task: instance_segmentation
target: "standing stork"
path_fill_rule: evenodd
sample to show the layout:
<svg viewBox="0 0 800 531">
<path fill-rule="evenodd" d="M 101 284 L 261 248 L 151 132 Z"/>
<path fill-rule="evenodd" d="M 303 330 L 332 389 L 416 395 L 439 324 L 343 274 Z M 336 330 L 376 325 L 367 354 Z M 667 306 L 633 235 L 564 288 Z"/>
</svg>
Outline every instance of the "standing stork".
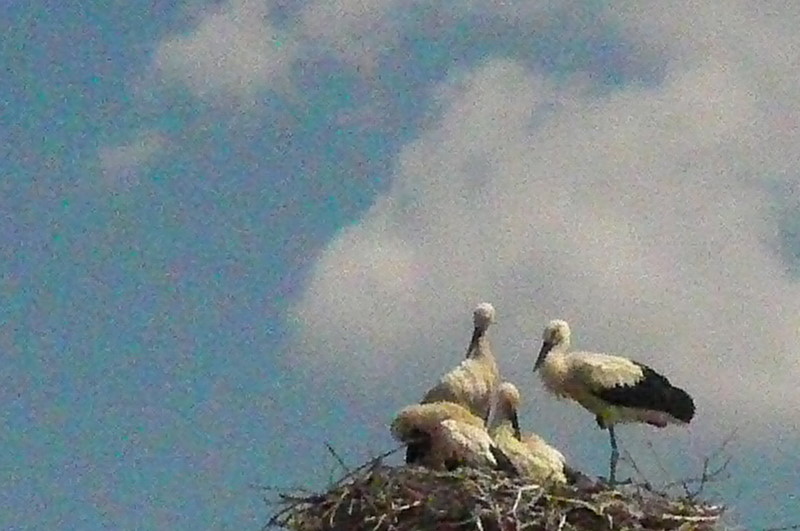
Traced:
<svg viewBox="0 0 800 531">
<path fill-rule="evenodd" d="M 495 308 L 490 304 L 485 302 L 478 305 L 473 312 L 474 329 L 465 360 L 441 378 L 439 382 L 424 395 L 420 403 L 449 402 L 461 405 L 487 423 L 494 391 L 500 380 L 499 370 L 488 340 L 487 333 L 488 328 L 495 320 Z"/>
<path fill-rule="evenodd" d="M 688 424 L 694 416 L 695 408 L 692 398 L 683 390 L 672 385 L 668 379 L 644 364 L 622 357 L 590 352 L 570 352 L 570 328 L 564 320 L 552 320 L 544 329 L 542 346 L 533 370 L 538 370 L 547 390 L 559 397 L 572 399 L 594 414 L 599 427 L 609 431 L 611 450 L 609 482 L 615 483 L 616 468 L 619 455 L 614 429 L 616 423 L 641 422 L 662 428 L 670 424 Z"/>
</svg>

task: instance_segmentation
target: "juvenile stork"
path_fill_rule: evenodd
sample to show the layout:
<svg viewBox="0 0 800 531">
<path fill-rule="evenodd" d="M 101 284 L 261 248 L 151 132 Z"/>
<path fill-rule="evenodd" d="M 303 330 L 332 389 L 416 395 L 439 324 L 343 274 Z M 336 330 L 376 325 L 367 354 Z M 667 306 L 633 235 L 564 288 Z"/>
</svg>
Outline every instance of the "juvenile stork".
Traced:
<svg viewBox="0 0 800 531">
<path fill-rule="evenodd" d="M 520 395 L 518 389 L 511 382 L 504 382 L 497 388 L 497 401 L 492 423 L 489 433 L 499 448 L 508 458 L 518 474 L 527 477 L 543 484 L 564 484 L 568 481 L 565 472 L 565 458 L 560 452 L 548 444 L 538 435 L 532 434 L 522 436 L 518 420 L 518 409 L 520 402 Z"/>
<path fill-rule="evenodd" d="M 451 469 L 461 466 L 468 466 L 478 468 L 498 468 L 497 451 L 495 444 L 484 427 L 480 427 L 452 419 L 447 419 L 435 426 L 431 434 L 432 440 L 431 454 L 434 462 L 443 464 L 445 469 Z"/>
<path fill-rule="evenodd" d="M 444 401 L 456 403 L 463 406 L 486 423 L 488 421 L 493 393 L 500 379 L 499 370 L 488 340 L 487 333 L 488 328 L 495 320 L 495 311 L 492 305 L 484 302 L 478 305 L 473 312 L 474 329 L 465 359 L 455 368 L 443 376 L 437 384 L 424 395 L 421 404 Z"/>
<path fill-rule="evenodd" d="M 641 422 L 662 428 L 671 423 L 688 424 L 694 416 L 695 408 L 692 398 L 683 390 L 672 385 L 669 380 L 644 364 L 621 357 L 598 353 L 584 352 L 569 352 L 570 342 L 570 328 L 564 320 L 552 320 L 544 329 L 542 346 L 533 370 L 538 370 L 547 390 L 559 397 L 572 399 L 594 414 L 599 427 L 609 431 L 611 450 L 609 482 L 615 483 L 616 468 L 619 455 L 614 429 L 616 423 Z"/>
<path fill-rule="evenodd" d="M 406 463 L 419 464 L 436 470 L 451 469 L 464 465 L 476 467 L 490 467 L 495 468 L 507 466 L 507 461 L 498 450 L 485 428 L 483 420 L 473 415 L 466 409 L 456 404 L 447 402 L 432 403 L 408 406 L 400 411 L 392 422 L 391 431 L 394 438 L 408 445 Z"/>
<path fill-rule="evenodd" d="M 407 464 L 422 464 L 431 462 L 432 434 L 441 422 L 447 420 L 454 420 L 462 424 L 471 425 L 483 429 L 484 423 L 482 419 L 474 415 L 467 409 L 457 404 L 450 402 L 433 402 L 433 403 L 409 405 L 398 412 L 391 425 L 391 433 L 395 439 L 407 445 L 406 456 L 405 460 Z"/>
</svg>

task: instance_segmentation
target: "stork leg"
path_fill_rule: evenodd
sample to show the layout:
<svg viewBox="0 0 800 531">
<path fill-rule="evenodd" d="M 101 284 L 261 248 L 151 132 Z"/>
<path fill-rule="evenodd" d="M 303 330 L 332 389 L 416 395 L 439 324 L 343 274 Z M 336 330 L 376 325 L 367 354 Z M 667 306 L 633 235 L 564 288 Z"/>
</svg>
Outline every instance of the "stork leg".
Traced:
<svg viewBox="0 0 800 531">
<path fill-rule="evenodd" d="M 612 424 L 607 427 L 609 433 L 611 449 L 609 481 L 610 485 L 615 485 L 616 481 L 616 470 L 619 454 L 614 429 Z"/>
</svg>

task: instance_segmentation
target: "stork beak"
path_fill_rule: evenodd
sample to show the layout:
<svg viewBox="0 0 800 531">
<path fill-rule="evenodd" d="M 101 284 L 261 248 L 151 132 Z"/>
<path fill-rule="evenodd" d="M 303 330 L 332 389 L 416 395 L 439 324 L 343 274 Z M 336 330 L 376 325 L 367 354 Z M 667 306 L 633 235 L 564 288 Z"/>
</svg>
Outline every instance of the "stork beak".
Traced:
<svg viewBox="0 0 800 531">
<path fill-rule="evenodd" d="M 512 427 L 514 431 L 514 436 L 517 440 L 521 440 L 521 431 L 516 410 L 514 410 L 511 415 L 511 419 Z"/>
<path fill-rule="evenodd" d="M 545 360 L 549 351 L 553 348 L 554 344 L 546 341 L 543 343 L 533 369 L 534 371 L 538 370 Z"/>
</svg>

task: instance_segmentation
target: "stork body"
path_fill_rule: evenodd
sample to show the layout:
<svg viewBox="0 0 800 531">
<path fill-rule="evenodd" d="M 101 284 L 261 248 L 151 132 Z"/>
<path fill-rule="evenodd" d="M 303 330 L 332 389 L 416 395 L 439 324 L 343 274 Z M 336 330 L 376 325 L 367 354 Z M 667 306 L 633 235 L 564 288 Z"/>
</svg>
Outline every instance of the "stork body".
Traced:
<svg viewBox="0 0 800 531">
<path fill-rule="evenodd" d="M 493 393 L 500 379 L 499 370 L 488 340 L 487 333 L 488 327 L 495 321 L 495 310 L 490 303 L 482 303 L 476 307 L 473 313 L 474 331 L 467 352 L 466 358 L 455 368 L 443 376 L 437 384 L 427 392 L 421 401 L 422 404 L 443 401 L 455 403 L 463 406 L 486 423 L 488 421 Z"/>
<path fill-rule="evenodd" d="M 509 459 L 518 474 L 529 478 L 542 484 L 566 484 L 564 456 L 557 450 L 549 445 L 536 434 L 527 435 L 527 439 L 522 436 L 518 420 L 518 409 L 520 402 L 519 392 L 515 386 L 507 381 L 498 386 L 496 410 L 489 433 L 497 445 Z"/>
<path fill-rule="evenodd" d="M 435 466 L 441 463 L 447 470 L 462 466 L 468 466 L 478 468 L 497 468 L 498 463 L 492 450 L 495 445 L 485 428 L 476 426 L 453 419 L 448 419 L 439 423 L 431 433 L 431 460 Z"/>
<path fill-rule="evenodd" d="M 423 464 L 432 462 L 430 456 L 432 449 L 431 435 L 442 421 L 451 419 L 463 424 L 472 425 L 483 429 L 484 423 L 482 419 L 474 415 L 464 407 L 451 402 L 434 402 L 425 404 L 416 404 L 405 407 L 395 416 L 391 426 L 391 432 L 394 438 L 407 445 L 406 464 Z"/>
<path fill-rule="evenodd" d="M 405 407 L 396 416 L 392 423 L 391 431 L 395 439 L 407 444 L 406 463 L 411 464 L 419 464 L 436 470 L 449 469 L 464 465 L 476 467 L 502 467 L 505 463 L 498 463 L 498 450 L 485 428 L 483 420 L 469 412 L 466 408 L 450 402 L 436 402 L 425 404 L 418 404 Z M 499 456 L 502 462 L 504 456 Z"/>
<path fill-rule="evenodd" d="M 543 344 L 533 370 L 539 372 L 546 389 L 560 398 L 572 399 L 594 414 L 598 425 L 609 432 L 611 452 L 609 481 L 614 483 L 617 462 L 619 456 L 614 428 L 617 423 L 640 422 L 663 428 L 669 424 L 688 424 L 694 416 L 695 408 L 692 398 L 683 390 L 672 385 L 669 380 L 646 365 L 626 358 L 606 354 L 586 352 L 570 352 L 570 328 L 564 320 L 554 320 L 549 323 L 543 332 Z"/>
</svg>

